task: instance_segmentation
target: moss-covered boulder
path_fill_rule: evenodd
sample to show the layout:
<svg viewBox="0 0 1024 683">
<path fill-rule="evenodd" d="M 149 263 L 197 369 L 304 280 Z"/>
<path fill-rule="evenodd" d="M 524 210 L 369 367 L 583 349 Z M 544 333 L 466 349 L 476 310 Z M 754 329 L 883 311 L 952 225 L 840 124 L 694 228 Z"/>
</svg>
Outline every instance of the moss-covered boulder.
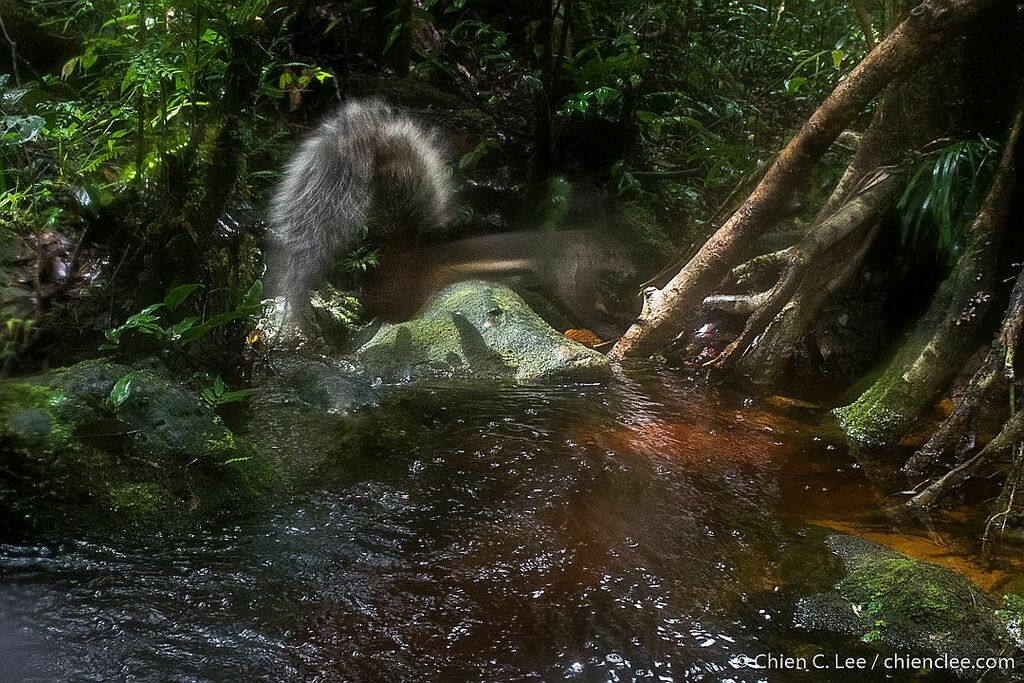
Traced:
<svg viewBox="0 0 1024 683">
<path fill-rule="evenodd" d="M 972 659 L 1013 654 L 1018 646 L 1013 634 L 1012 610 L 1000 609 L 995 600 L 962 575 L 938 565 L 916 560 L 886 547 L 857 537 L 835 534 L 827 537 L 824 542 L 828 549 L 841 560 L 843 575 L 832 589 L 801 599 L 796 608 L 796 622 L 801 627 L 854 635 L 864 643 L 879 642 L 901 651 Z M 981 673 L 962 670 L 961 674 Z"/>
<path fill-rule="evenodd" d="M 109 524 L 169 522 L 183 515 L 199 515 L 237 500 L 251 499 L 280 483 L 274 469 L 250 444 L 234 435 L 208 405 L 194 393 L 155 370 L 138 369 L 103 361 L 89 361 L 38 377 L 4 382 L 0 387 L 0 515 L 17 529 L 43 524 Z"/>
<path fill-rule="evenodd" d="M 382 326 L 371 339 L 355 350 L 355 358 L 368 374 L 388 382 L 444 378 L 488 378 L 527 382 L 559 377 L 591 376 L 609 371 L 609 363 L 603 355 L 568 339 L 550 327 L 516 294 L 505 286 L 479 281 L 468 281 L 450 285 L 439 292 L 419 315 L 404 323 Z"/>
</svg>

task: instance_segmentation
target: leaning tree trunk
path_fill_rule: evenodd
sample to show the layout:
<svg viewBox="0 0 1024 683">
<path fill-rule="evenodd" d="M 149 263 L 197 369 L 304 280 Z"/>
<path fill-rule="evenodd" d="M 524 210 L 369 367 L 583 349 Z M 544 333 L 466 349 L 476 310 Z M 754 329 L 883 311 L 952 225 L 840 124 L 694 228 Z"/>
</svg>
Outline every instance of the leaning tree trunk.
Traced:
<svg viewBox="0 0 1024 683">
<path fill-rule="evenodd" d="M 742 259 L 756 238 L 772 226 L 772 219 L 799 190 L 813 165 L 851 121 L 895 78 L 909 74 L 952 33 L 974 17 L 993 0 L 926 0 L 849 74 L 815 112 L 782 152 L 751 195 L 676 276 L 660 290 L 652 288 L 645 291 L 643 309 L 639 321 L 628 330 L 611 351 L 611 358 L 645 356 L 658 352 L 676 335 L 688 332 L 702 301 Z"/>
<path fill-rule="evenodd" d="M 895 442 L 920 415 L 939 391 L 945 388 L 974 345 L 976 334 L 993 293 L 995 261 L 1009 209 L 1014 179 L 1014 154 L 1024 112 L 1024 96 L 1018 102 L 1000 161 L 986 196 L 968 232 L 965 249 L 949 276 L 943 281 L 913 333 L 877 381 L 853 403 L 834 411 L 844 432 L 859 443 L 867 445 L 883 445 Z"/>
<path fill-rule="evenodd" d="M 760 324 L 747 334 L 748 347 L 737 346 L 730 357 L 722 358 L 718 364 L 725 367 L 738 360 L 738 370 L 756 383 L 772 384 L 785 372 L 810 326 L 830 299 L 846 287 L 860 267 L 878 227 L 878 220 L 891 209 L 902 189 L 903 168 L 914 150 L 947 133 L 955 126 L 945 92 L 941 89 L 956 58 L 951 49 L 946 58 L 929 65 L 921 76 L 888 87 L 856 152 L 830 197 L 819 211 L 807 240 L 819 244 L 813 263 L 798 264 L 787 261 L 780 281 L 795 270 L 806 271 L 790 298 L 781 307 L 761 316 L 767 324 Z M 841 233 L 818 234 L 844 215 L 856 222 Z"/>
</svg>

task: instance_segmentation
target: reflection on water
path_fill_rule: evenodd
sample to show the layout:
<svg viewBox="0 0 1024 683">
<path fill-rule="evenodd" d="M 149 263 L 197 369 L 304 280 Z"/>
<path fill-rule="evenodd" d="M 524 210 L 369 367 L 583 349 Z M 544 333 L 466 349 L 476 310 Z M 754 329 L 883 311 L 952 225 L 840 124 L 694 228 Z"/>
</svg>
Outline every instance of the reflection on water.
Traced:
<svg viewBox="0 0 1024 683">
<path fill-rule="evenodd" d="M 806 675 L 748 670 L 738 664 L 740 655 L 844 647 L 793 628 L 781 565 L 799 566 L 799 530 L 807 521 L 890 532 L 900 524 L 877 513 L 882 495 L 838 443 L 817 426 L 825 412 L 691 386 L 674 375 L 649 374 L 619 379 L 615 384 L 489 390 L 418 389 L 399 393 L 378 409 L 348 421 L 332 420 L 318 426 L 277 425 L 274 434 L 309 462 L 309 475 L 293 496 L 260 512 L 218 518 L 201 529 L 111 540 L 64 539 L 41 546 L 0 546 L 0 633 L 10 634 L 0 665 L 9 673 L 29 661 L 38 680 L 318 680 L 664 680 L 759 681 L 817 680 Z M 905 537 L 923 538 L 912 526 L 901 526 Z"/>
</svg>

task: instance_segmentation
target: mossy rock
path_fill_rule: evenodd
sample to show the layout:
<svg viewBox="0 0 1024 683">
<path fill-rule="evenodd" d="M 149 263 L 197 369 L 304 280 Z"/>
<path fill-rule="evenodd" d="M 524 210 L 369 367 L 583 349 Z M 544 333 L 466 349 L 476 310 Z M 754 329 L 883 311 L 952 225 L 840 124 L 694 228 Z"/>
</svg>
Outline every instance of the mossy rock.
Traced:
<svg viewBox="0 0 1024 683">
<path fill-rule="evenodd" d="M 88 361 L 34 378 L 4 382 L 0 389 L 0 456 L 4 464 L 0 479 L 0 517 L 8 518 L 15 529 L 45 525 L 80 525 L 170 522 L 183 516 L 203 515 L 232 501 L 253 499 L 283 482 L 275 468 L 246 441 L 235 436 L 209 406 L 189 390 L 156 371 L 101 361 Z M 112 400 L 111 391 L 123 377 L 128 388 L 121 402 Z"/>
<path fill-rule="evenodd" d="M 603 355 L 568 339 L 545 323 L 517 294 L 507 287 L 480 281 L 468 281 L 450 285 L 437 294 L 418 316 L 404 323 L 382 326 L 372 338 L 356 350 L 355 357 L 366 373 L 388 382 L 446 378 L 479 379 L 483 378 L 528 382 L 565 377 L 577 378 L 603 374 L 609 372 L 609 363 Z"/>
<path fill-rule="evenodd" d="M 798 625 L 806 628 L 853 635 L 865 643 L 877 642 L 901 651 L 974 658 L 1013 654 L 1017 647 L 1010 629 L 1010 620 L 994 599 L 965 577 L 945 567 L 917 560 L 875 543 L 857 537 L 835 534 L 824 539 L 825 546 L 842 561 L 843 575 L 831 589 L 802 599 L 797 606 L 795 619 Z"/>
<path fill-rule="evenodd" d="M 313 293 L 311 297 L 310 307 L 314 322 L 318 327 L 322 336 L 326 337 L 338 344 L 342 343 L 353 335 L 363 323 L 363 310 L 359 298 L 329 285 Z"/>
</svg>

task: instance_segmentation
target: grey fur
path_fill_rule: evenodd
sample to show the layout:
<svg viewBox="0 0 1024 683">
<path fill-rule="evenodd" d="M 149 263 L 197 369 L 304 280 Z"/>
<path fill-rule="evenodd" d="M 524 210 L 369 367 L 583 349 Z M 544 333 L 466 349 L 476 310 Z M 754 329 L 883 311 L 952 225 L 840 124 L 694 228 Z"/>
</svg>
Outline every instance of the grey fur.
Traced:
<svg viewBox="0 0 1024 683">
<path fill-rule="evenodd" d="M 309 302 L 309 290 L 317 286 L 334 260 L 361 241 L 376 246 L 392 244 L 403 250 L 417 243 L 421 235 L 441 229 L 449 219 L 452 199 L 448 170 L 434 134 L 405 114 L 376 99 L 349 101 L 308 135 L 285 167 L 283 179 L 271 198 L 271 269 L 274 274 L 275 294 L 284 294 L 300 319 Z"/>
</svg>

